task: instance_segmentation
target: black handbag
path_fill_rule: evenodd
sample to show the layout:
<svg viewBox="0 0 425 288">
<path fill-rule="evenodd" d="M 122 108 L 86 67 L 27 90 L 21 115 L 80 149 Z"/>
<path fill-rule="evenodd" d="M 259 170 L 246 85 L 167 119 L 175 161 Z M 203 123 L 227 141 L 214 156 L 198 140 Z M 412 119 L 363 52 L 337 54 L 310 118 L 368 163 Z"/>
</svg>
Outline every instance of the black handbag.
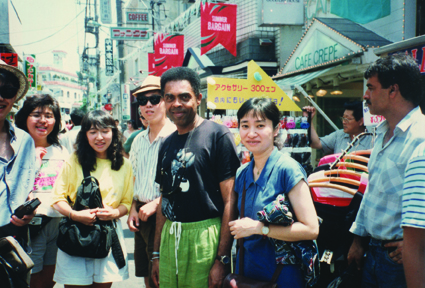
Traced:
<svg viewBox="0 0 425 288">
<path fill-rule="evenodd" d="M 271 281 L 263 281 L 250 278 L 244 276 L 244 253 L 243 238 L 238 240 L 238 246 L 240 250 L 239 255 L 239 274 L 231 273 L 226 276 L 223 282 L 222 288 L 273 288 L 277 287 L 277 281 L 280 274 L 283 268 L 283 264 L 278 264 L 275 271 Z M 242 219 L 244 216 L 245 200 L 246 194 L 245 183 L 244 183 L 242 196 L 241 203 L 241 209 L 240 218 Z"/>
<path fill-rule="evenodd" d="M 112 247 L 112 253 L 117 265 L 120 269 L 125 266 L 125 261 L 121 246 L 114 226 L 115 222 L 111 221 L 103 221 L 97 220 L 92 227 L 84 224 L 64 217 L 60 222 L 59 227 L 59 234 L 57 240 L 57 247 L 69 255 L 87 258 L 94 258 L 98 259 L 107 257 Z M 73 206 L 74 210 L 79 211 L 87 209 L 103 208 L 102 198 L 99 188 L 99 184 L 96 178 L 90 175 L 90 172 L 83 168 L 84 179 L 78 189 L 76 200 Z"/>
</svg>

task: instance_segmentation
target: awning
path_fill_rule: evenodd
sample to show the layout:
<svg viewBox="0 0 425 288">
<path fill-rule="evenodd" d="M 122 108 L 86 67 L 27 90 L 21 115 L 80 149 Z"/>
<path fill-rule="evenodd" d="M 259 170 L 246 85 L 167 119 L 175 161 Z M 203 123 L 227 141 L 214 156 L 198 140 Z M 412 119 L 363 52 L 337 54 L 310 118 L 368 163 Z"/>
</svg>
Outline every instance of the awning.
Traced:
<svg viewBox="0 0 425 288">
<path fill-rule="evenodd" d="M 275 83 L 281 87 L 284 86 L 288 87 L 296 85 L 301 85 L 317 77 L 326 72 L 336 67 L 330 67 L 318 71 L 307 73 L 299 74 L 295 76 L 281 79 L 275 81 Z"/>
</svg>

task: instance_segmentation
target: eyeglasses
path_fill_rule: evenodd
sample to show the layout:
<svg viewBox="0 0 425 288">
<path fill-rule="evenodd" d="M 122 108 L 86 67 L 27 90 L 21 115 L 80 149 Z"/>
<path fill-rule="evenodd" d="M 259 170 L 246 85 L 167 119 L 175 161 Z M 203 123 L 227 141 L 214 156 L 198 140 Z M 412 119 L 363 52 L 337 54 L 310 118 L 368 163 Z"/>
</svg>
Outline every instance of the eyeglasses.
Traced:
<svg viewBox="0 0 425 288">
<path fill-rule="evenodd" d="M 54 115 L 49 113 L 46 114 L 42 113 L 35 112 L 35 113 L 28 114 L 30 115 L 28 116 L 38 121 L 39 120 L 44 116 L 45 120 L 50 122 L 51 121 L 55 120 Z"/>
<path fill-rule="evenodd" d="M 354 118 L 349 119 L 349 118 L 340 117 L 341 121 L 346 123 L 352 121 L 350 120 L 354 120 Z"/>
<path fill-rule="evenodd" d="M 0 96 L 4 99 L 11 99 L 15 97 L 16 96 L 19 89 L 20 88 L 18 88 L 11 86 L 2 86 L 4 87 L 0 87 Z"/>
<path fill-rule="evenodd" d="M 148 101 L 153 105 L 156 105 L 160 103 L 162 96 L 160 95 L 153 95 L 149 97 L 143 96 L 138 96 L 137 99 L 138 103 L 140 106 L 144 106 L 147 105 Z"/>
</svg>

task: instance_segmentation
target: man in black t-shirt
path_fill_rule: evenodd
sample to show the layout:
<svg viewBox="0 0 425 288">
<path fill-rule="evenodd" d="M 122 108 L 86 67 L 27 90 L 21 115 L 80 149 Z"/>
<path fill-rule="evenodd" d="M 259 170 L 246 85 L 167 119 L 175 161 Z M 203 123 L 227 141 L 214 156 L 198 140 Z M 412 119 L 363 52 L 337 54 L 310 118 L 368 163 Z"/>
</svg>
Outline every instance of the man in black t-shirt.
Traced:
<svg viewBox="0 0 425 288">
<path fill-rule="evenodd" d="M 162 287 L 221 287 L 223 279 L 230 270 L 230 254 L 232 239 L 227 223 L 236 217 L 236 200 L 233 193 L 236 171 L 240 164 L 232 135 L 226 126 L 202 119 L 197 113 L 197 109 L 202 99 L 199 76 L 191 69 L 184 67 L 175 67 L 162 74 L 161 83 L 167 114 L 177 127 L 177 131 L 169 136 L 164 142 L 159 152 L 156 179 L 161 191 L 161 204 L 157 211 L 157 223 L 155 236 L 154 253 L 159 253 L 158 257 L 153 257 L 152 277 L 156 285 L 160 282 Z"/>
</svg>

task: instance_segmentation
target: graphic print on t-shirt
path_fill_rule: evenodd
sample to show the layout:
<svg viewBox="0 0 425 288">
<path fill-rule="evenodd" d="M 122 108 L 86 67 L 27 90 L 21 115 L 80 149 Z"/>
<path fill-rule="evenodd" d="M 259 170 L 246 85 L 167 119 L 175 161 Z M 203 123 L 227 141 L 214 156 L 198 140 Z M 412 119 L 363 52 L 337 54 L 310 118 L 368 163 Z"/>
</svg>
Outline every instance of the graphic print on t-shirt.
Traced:
<svg viewBox="0 0 425 288">
<path fill-rule="evenodd" d="M 184 193 L 189 191 L 190 185 L 189 180 L 185 177 L 185 173 L 188 168 L 193 165 L 195 160 L 195 156 L 192 152 L 188 152 L 189 148 L 184 148 L 177 151 L 176 158 L 172 160 L 171 165 L 171 174 L 172 182 L 171 184 L 172 194 L 183 192 Z M 166 198 L 163 198 L 163 212 L 168 219 L 174 219 L 174 215 L 173 211 L 174 201 L 170 201 Z"/>
</svg>

